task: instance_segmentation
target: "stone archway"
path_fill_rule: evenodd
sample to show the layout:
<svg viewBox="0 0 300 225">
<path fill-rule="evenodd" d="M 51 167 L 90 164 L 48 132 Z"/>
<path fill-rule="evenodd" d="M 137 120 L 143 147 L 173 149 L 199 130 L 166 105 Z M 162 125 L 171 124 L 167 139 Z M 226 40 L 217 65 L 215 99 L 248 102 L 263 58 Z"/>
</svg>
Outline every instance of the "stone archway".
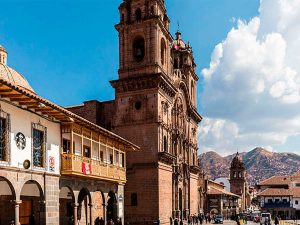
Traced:
<svg viewBox="0 0 300 225">
<path fill-rule="evenodd" d="M 93 218 L 92 213 L 92 200 L 90 192 L 87 188 L 82 188 L 79 193 L 78 198 L 78 214 L 77 216 L 78 220 L 78 224 L 83 225 L 89 225 L 93 224 L 92 219 Z"/>
<path fill-rule="evenodd" d="M 108 193 L 107 208 L 107 215 L 106 219 L 107 217 L 107 222 L 111 220 L 115 223 L 116 223 L 118 218 L 117 217 L 118 213 L 117 215 L 117 200 L 115 195 L 116 194 L 111 191 Z"/>
<path fill-rule="evenodd" d="M 74 225 L 74 209 L 75 199 L 74 194 L 72 189 L 68 187 L 63 187 L 60 189 L 59 200 L 59 220 L 60 225 Z"/>
<path fill-rule="evenodd" d="M 10 181 L 5 178 L 0 176 L 0 224 L 9 224 L 10 222 L 15 220 L 14 201 L 15 203 L 16 197 L 16 196 L 14 188 Z"/>
<path fill-rule="evenodd" d="M 92 212 L 93 217 L 93 221 L 95 225 L 102 224 L 106 219 L 106 210 L 105 197 L 103 192 L 101 191 L 95 191 L 93 194 L 93 214 Z"/>
<path fill-rule="evenodd" d="M 45 201 L 43 191 L 40 185 L 37 181 L 31 180 L 30 180 L 25 183 L 24 184 L 21 190 L 20 197 L 21 202 L 20 207 L 20 221 L 21 225 L 45 225 L 46 223 L 45 212 Z"/>
</svg>

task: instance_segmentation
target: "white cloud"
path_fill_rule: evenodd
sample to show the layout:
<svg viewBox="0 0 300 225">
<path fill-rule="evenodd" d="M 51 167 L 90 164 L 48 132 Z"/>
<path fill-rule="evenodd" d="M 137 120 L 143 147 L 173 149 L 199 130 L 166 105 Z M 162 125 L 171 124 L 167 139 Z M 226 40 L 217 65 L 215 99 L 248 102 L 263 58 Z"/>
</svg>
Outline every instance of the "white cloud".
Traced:
<svg viewBox="0 0 300 225">
<path fill-rule="evenodd" d="M 203 69 L 202 73 L 204 77 L 204 90 L 202 96 L 202 102 L 205 118 L 200 128 L 200 143 L 203 150 L 216 150 L 222 153 L 235 152 L 237 148 L 244 150 L 249 150 L 253 147 L 260 146 L 266 146 L 275 150 L 277 145 L 285 145 L 289 137 L 300 133 L 300 53 L 300 0 L 261 0 L 259 16 L 252 18 L 249 22 L 238 20 L 237 27 L 230 30 L 225 40 L 217 45 L 212 54 L 209 68 Z"/>
</svg>

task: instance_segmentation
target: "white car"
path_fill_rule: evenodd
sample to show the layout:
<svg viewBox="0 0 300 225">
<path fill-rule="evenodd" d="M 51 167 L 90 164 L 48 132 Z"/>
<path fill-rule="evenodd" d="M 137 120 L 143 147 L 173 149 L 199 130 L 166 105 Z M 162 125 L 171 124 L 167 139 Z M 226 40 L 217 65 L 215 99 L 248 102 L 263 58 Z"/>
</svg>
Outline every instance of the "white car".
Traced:
<svg viewBox="0 0 300 225">
<path fill-rule="evenodd" d="M 268 224 L 266 225 L 271 225 L 272 223 L 271 218 L 271 214 L 269 213 L 261 213 L 260 218 L 260 224 L 263 225 Z"/>
</svg>

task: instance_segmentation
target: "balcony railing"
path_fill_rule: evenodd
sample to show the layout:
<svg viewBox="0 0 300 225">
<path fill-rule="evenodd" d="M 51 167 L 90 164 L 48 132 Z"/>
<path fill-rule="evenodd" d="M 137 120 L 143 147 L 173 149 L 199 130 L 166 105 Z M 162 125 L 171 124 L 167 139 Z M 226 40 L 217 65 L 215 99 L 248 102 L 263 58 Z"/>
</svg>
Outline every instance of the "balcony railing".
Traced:
<svg viewBox="0 0 300 225">
<path fill-rule="evenodd" d="M 288 202 L 279 202 L 275 203 L 277 202 L 273 202 L 271 203 L 265 203 L 261 206 L 264 208 L 288 208 L 292 207 L 292 203 Z"/>
<path fill-rule="evenodd" d="M 61 154 L 61 172 L 63 175 L 82 176 L 90 177 L 96 179 L 102 180 L 106 180 L 118 182 L 126 182 L 126 169 L 118 166 L 117 165 L 107 164 L 100 161 L 92 159 L 77 155 L 69 154 Z"/>
</svg>

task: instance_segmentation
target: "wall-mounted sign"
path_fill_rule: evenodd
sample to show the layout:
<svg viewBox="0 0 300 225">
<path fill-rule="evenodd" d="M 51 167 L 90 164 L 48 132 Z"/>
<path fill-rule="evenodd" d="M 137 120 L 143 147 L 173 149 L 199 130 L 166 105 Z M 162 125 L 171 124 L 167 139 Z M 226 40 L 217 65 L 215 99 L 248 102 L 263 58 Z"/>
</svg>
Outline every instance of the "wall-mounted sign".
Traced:
<svg viewBox="0 0 300 225">
<path fill-rule="evenodd" d="M 23 162 L 23 166 L 25 169 L 29 169 L 30 167 L 30 160 L 26 160 Z"/>
<path fill-rule="evenodd" d="M 51 156 L 49 158 L 49 171 L 51 172 L 55 172 L 55 158 Z"/>
<path fill-rule="evenodd" d="M 24 150 L 26 146 L 26 138 L 24 134 L 20 132 L 15 135 L 16 146 L 17 146 L 19 150 Z"/>
</svg>

